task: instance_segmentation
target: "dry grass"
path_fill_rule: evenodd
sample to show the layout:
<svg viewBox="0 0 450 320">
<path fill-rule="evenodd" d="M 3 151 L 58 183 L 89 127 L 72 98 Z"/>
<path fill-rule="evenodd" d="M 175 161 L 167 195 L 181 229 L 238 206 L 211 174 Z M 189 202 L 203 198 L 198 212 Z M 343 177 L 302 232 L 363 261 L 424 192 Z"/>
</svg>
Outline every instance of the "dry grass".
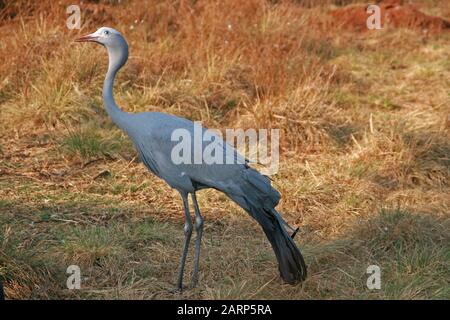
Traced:
<svg viewBox="0 0 450 320">
<path fill-rule="evenodd" d="M 83 30 L 70 32 L 65 26 L 67 1 L 7 2 L 0 15 L 0 278 L 5 280 L 6 296 L 13 299 L 62 298 L 124 298 L 177 298 L 167 291 L 173 285 L 182 241 L 182 208 L 177 194 L 144 170 L 127 138 L 112 124 L 102 107 L 100 90 L 107 59 L 103 48 L 72 43 L 73 38 L 105 24 L 124 32 L 130 44 L 131 58 L 117 80 L 116 93 L 117 102 L 128 111 L 164 111 L 200 121 L 213 128 L 281 128 L 281 165 L 273 182 L 283 195 L 279 208 L 288 221 L 301 227 L 298 239 L 311 271 L 305 284 L 293 287 L 281 284 L 270 247 L 255 223 L 221 194 L 208 190 L 198 195 L 206 220 L 200 286 L 181 295 L 186 299 L 241 298 L 256 299 L 365 298 L 424 299 L 449 298 L 450 130 L 450 33 L 427 34 L 417 30 L 387 28 L 380 31 L 360 33 L 330 27 L 328 12 L 343 1 L 323 1 L 320 6 L 310 1 L 130 1 L 91 1 L 82 5 Z M 80 264 L 84 279 L 80 292 L 65 289 L 67 265 Z M 375 263 L 382 269 L 382 290 L 371 291 L 366 288 L 366 268 Z M 450 18 L 446 1 L 422 1 L 423 11 Z"/>
</svg>

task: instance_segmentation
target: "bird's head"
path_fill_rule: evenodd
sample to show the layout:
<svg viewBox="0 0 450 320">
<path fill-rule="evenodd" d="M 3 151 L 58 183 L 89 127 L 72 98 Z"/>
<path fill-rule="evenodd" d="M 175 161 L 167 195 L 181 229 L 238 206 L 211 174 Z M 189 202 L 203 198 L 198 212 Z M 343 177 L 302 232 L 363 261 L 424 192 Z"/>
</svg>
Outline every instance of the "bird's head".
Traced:
<svg viewBox="0 0 450 320">
<path fill-rule="evenodd" d="M 104 45 L 105 47 L 114 46 L 120 45 L 125 39 L 123 37 L 120 32 L 112 28 L 106 27 L 102 27 L 93 33 L 81 37 L 74 40 L 77 42 L 95 42 Z"/>
<path fill-rule="evenodd" d="M 102 45 L 107 48 L 110 59 L 110 63 L 122 65 L 125 63 L 128 57 L 128 45 L 125 39 L 120 32 L 112 28 L 108 27 L 101 27 L 95 32 L 81 37 L 75 40 L 77 42 L 94 42 Z"/>
</svg>

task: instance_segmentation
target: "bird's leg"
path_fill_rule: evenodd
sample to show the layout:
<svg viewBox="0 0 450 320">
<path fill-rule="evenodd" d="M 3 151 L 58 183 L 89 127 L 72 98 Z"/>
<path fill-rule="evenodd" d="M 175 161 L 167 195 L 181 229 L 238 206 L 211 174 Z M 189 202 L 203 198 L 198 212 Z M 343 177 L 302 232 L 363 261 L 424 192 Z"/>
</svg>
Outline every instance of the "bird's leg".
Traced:
<svg viewBox="0 0 450 320">
<path fill-rule="evenodd" d="M 176 289 L 180 291 L 182 290 L 182 286 L 184 269 L 190 241 L 192 233 L 192 223 L 189 210 L 189 205 L 188 198 L 187 194 L 183 193 L 181 194 L 183 202 L 185 218 L 184 233 L 185 237 L 182 254 L 181 256 L 180 267 L 177 280 L 177 284 Z"/>
<path fill-rule="evenodd" d="M 198 281 L 199 261 L 200 258 L 201 242 L 203 231 L 203 219 L 200 212 L 195 193 L 192 193 L 192 200 L 194 205 L 195 217 L 195 227 L 197 235 L 195 246 L 194 266 L 191 283 L 191 287 L 195 287 Z"/>
</svg>

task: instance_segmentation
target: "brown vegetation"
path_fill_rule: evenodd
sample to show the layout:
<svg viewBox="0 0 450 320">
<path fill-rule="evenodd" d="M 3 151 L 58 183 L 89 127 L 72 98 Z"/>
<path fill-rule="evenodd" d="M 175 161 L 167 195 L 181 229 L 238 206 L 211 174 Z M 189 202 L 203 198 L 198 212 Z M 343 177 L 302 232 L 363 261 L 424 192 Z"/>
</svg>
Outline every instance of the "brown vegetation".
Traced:
<svg viewBox="0 0 450 320">
<path fill-rule="evenodd" d="M 426 33 L 430 32 L 432 33 L 448 31 L 450 28 L 450 21 L 440 17 L 428 15 L 420 11 L 420 6 L 417 4 L 406 3 L 401 0 L 389 0 L 383 1 L 377 4 L 380 8 L 381 25 L 397 28 L 408 28 L 417 29 Z M 333 18 L 333 24 L 345 28 L 357 31 L 368 31 L 366 24 L 368 15 L 367 10 L 368 4 L 360 4 L 352 6 L 336 9 L 330 12 Z"/>
<path fill-rule="evenodd" d="M 174 298 L 167 290 L 173 285 L 182 238 L 182 210 L 178 195 L 144 169 L 127 138 L 111 123 L 102 106 L 101 86 L 107 62 L 103 47 L 75 44 L 72 39 L 106 24 L 123 32 L 130 44 L 130 60 L 118 76 L 115 94 L 119 105 L 129 112 L 162 111 L 197 120 L 212 128 L 281 128 L 281 164 L 273 183 L 283 194 L 279 209 L 290 223 L 301 227 L 297 240 L 308 262 L 310 276 L 303 285 L 291 287 L 281 283 L 270 247 L 255 223 L 221 194 L 210 190 L 198 194 L 206 222 L 199 288 L 184 292 L 182 298 L 266 298 L 289 299 L 322 298 L 449 298 L 450 142 L 449 138 L 450 32 L 423 32 L 415 22 L 389 23 L 381 30 L 358 32 L 344 23 L 359 25 L 349 1 L 187 1 L 85 1 L 81 5 L 83 30 L 67 30 L 65 9 L 72 1 L 19 1 L 0 1 L 0 278 L 4 280 L 7 298 Z M 398 12 L 411 13 L 428 22 L 419 12 L 449 20 L 450 12 L 445 0 L 420 1 L 420 7 L 404 4 Z M 77 263 L 87 278 L 80 291 L 65 289 L 66 267 Z M 376 263 L 382 268 L 382 290 L 371 291 L 366 288 L 366 267 Z M 382 4 L 393 20 L 395 7 Z"/>
</svg>

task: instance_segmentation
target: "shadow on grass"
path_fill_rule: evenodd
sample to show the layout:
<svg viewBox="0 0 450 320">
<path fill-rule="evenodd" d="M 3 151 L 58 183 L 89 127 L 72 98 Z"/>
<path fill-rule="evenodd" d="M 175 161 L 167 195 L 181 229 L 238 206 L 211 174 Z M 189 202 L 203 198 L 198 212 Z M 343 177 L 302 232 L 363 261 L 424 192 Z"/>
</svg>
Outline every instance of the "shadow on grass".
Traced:
<svg viewBox="0 0 450 320">
<path fill-rule="evenodd" d="M 302 243 L 302 234 L 297 238 L 309 266 L 309 277 L 304 284 L 296 286 L 285 285 L 279 280 L 276 263 L 271 249 L 259 228 L 247 217 L 229 218 L 218 221 L 207 221 L 203 246 L 200 285 L 197 289 L 184 292 L 182 298 L 209 299 L 213 298 L 232 299 L 295 299 L 322 298 L 379 299 L 450 298 L 450 294 L 447 282 L 450 277 L 449 259 L 450 253 L 449 220 L 397 210 L 381 210 L 377 216 L 357 223 L 338 239 L 320 243 Z M 133 210 L 111 204 L 91 202 L 83 203 L 82 207 L 89 208 L 89 212 L 84 212 L 72 204 L 31 208 L 18 203 L 3 201 L 0 207 L 0 280 L 4 281 L 7 299 L 76 299 L 80 298 L 95 299 L 111 298 L 130 299 L 175 298 L 167 292 L 172 286 L 177 269 L 183 236 L 181 219 L 179 224 L 160 221 L 147 217 L 133 215 Z M 67 277 L 66 270 L 69 265 L 79 265 L 82 272 L 82 290 L 68 290 L 66 286 Z M 370 291 L 366 286 L 368 265 L 378 265 L 381 269 L 382 289 Z M 186 281 L 191 267 L 191 257 L 187 264 Z"/>
<path fill-rule="evenodd" d="M 171 224 L 145 216 L 135 217 L 135 208 L 123 207 L 103 202 L 84 202 L 53 205 L 47 204 L 33 207 L 25 206 L 17 202 L 3 200 L 0 204 L 0 277 L 5 283 L 6 296 L 11 299 L 43 299 L 92 297 L 95 288 L 109 288 L 124 285 L 138 277 L 150 277 L 165 273 L 160 259 L 167 259 L 171 251 L 161 252 L 166 247 L 177 247 L 174 242 L 181 241 L 182 232 Z M 66 286 L 67 277 L 66 270 L 69 265 L 79 265 L 82 271 L 84 291 L 68 290 Z"/>
<path fill-rule="evenodd" d="M 336 297 L 359 299 L 373 298 L 384 299 L 421 299 L 450 298 L 450 289 L 446 283 L 450 276 L 450 235 L 448 231 L 450 226 L 450 219 L 438 218 L 432 216 L 412 213 L 398 209 L 390 210 L 384 209 L 376 216 L 368 220 L 361 220 L 349 230 L 345 237 L 320 245 L 307 246 L 307 255 L 310 259 L 311 279 L 313 283 L 306 284 L 312 289 L 320 286 L 322 291 L 329 293 L 322 296 L 328 298 L 330 293 Z M 366 281 L 369 276 L 366 272 L 369 265 L 378 265 L 381 270 L 381 282 L 382 286 L 380 290 L 369 290 L 366 286 Z"/>
</svg>

